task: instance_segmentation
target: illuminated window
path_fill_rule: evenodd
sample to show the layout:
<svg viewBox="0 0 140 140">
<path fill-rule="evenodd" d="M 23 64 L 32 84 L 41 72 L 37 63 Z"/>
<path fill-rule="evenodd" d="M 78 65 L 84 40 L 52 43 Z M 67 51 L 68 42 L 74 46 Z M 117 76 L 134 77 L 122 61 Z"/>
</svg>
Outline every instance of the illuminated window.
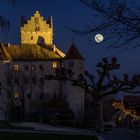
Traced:
<svg viewBox="0 0 140 140">
<path fill-rule="evenodd" d="M 14 96 L 15 98 L 19 98 L 20 96 L 19 92 L 16 92 Z"/>
<path fill-rule="evenodd" d="M 39 23 L 39 22 L 38 18 L 36 18 L 34 19 L 35 23 Z"/>
<path fill-rule="evenodd" d="M 40 29 L 40 27 L 36 27 L 35 30 L 35 31 L 39 31 Z"/>
<path fill-rule="evenodd" d="M 53 62 L 53 68 L 57 68 L 57 62 Z"/>
<path fill-rule="evenodd" d="M 20 66 L 18 65 L 14 65 L 14 71 L 19 71 L 20 70 Z"/>
</svg>

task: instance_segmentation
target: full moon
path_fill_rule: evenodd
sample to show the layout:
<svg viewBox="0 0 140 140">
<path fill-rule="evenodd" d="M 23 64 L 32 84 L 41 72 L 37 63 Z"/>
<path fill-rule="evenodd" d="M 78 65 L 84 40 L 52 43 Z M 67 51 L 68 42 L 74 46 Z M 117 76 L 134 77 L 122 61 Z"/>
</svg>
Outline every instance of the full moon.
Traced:
<svg viewBox="0 0 140 140">
<path fill-rule="evenodd" d="M 95 36 L 95 40 L 97 43 L 101 43 L 104 39 L 103 35 L 102 34 L 98 34 Z"/>
</svg>

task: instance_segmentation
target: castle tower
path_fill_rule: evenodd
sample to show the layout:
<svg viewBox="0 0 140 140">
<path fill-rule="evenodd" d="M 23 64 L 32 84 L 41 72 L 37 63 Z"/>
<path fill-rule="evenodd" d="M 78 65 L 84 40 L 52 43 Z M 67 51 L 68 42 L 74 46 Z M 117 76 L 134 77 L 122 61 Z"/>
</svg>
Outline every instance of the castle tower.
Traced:
<svg viewBox="0 0 140 140">
<path fill-rule="evenodd" d="M 21 44 L 30 44 L 45 43 L 47 45 L 52 45 L 53 43 L 53 24 L 52 17 L 50 17 L 48 21 L 44 20 L 44 18 L 40 15 L 39 11 L 36 11 L 35 13 L 30 19 L 26 21 L 24 17 L 22 15 L 21 20 L 21 26 L 20 30 L 21 36 Z"/>
<path fill-rule="evenodd" d="M 84 70 L 84 59 L 77 49 L 75 44 L 73 42 L 65 57 L 65 64 L 64 64 L 67 69 L 71 69 L 74 74 L 74 78 L 76 78 L 80 75 L 78 74 L 83 74 Z"/>
<path fill-rule="evenodd" d="M 84 110 L 84 99 L 85 93 L 84 89 L 81 88 L 77 86 L 72 86 L 73 83 L 70 81 L 68 81 L 63 83 L 63 90 L 62 88 L 64 96 L 66 97 L 71 109 L 72 111 L 73 109 L 76 118 L 80 118 L 81 119 L 83 118 Z M 77 49 L 75 44 L 73 42 L 72 44 L 64 59 L 64 66 L 67 70 L 71 70 L 73 74 L 73 78 L 76 79 L 80 76 L 79 75 L 84 73 L 84 59 Z"/>
</svg>

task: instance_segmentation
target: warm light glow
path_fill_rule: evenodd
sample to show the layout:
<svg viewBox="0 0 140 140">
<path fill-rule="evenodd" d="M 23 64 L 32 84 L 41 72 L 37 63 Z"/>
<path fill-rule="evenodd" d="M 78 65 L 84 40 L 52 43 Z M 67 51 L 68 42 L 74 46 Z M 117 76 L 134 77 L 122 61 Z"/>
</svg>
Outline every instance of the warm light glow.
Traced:
<svg viewBox="0 0 140 140">
<path fill-rule="evenodd" d="M 102 34 L 98 34 L 95 36 L 95 40 L 97 43 L 101 43 L 104 39 L 103 35 Z"/>
<path fill-rule="evenodd" d="M 57 62 L 53 62 L 53 68 L 57 68 Z"/>
<path fill-rule="evenodd" d="M 19 65 L 14 65 L 14 71 L 19 71 L 20 67 Z"/>
<path fill-rule="evenodd" d="M 15 98 L 19 98 L 20 95 L 19 92 L 16 92 L 14 96 Z"/>
<path fill-rule="evenodd" d="M 120 109 L 121 112 L 124 113 L 125 117 L 128 115 L 129 115 L 133 118 L 139 120 L 140 120 L 140 116 L 135 115 L 135 112 L 133 115 L 132 110 L 134 109 L 130 110 L 125 109 L 123 103 L 120 104 L 119 102 L 113 102 L 112 105 L 114 108 L 119 109 Z M 119 119 L 120 121 L 120 118 Z M 121 117 L 121 119 L 122 119 L 122 118 Z"/>
</svg>

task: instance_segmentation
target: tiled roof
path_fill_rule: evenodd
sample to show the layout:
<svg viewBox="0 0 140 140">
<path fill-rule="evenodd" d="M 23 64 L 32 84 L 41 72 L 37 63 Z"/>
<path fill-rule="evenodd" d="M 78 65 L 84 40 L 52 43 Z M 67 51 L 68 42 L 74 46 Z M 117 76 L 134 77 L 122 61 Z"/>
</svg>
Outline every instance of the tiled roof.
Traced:
<svg viewBox="0 0 140 140">
<path fill-rule="evenodd" d="M 9 45 L 11 46 L 6 46 L 0 47 L 3 48 L 1 49 L 6 51 L 2 51 L 4 53 L 1 55 L 5 56 L 2 58 L 6 59 L 9 58 L 7 59 L 18 60 L 43 60 L 56 59 L 60 59 L 62 58 L 57 51 L 58 50 L 54 51 L 53 50 L 52 46 L 43 47 L 38 45 L 32 45 L 26 44 L 25 46 L 25 44 L 21 46 Z"/>
<path fill-rule="evenodd" d="M 79 59 L 84 60 L 84 59 L 80 53 L 77 49 L 74 43 L 73 42 L 70 48 L 65 57 L 65 59 Z"/>
</svg>

